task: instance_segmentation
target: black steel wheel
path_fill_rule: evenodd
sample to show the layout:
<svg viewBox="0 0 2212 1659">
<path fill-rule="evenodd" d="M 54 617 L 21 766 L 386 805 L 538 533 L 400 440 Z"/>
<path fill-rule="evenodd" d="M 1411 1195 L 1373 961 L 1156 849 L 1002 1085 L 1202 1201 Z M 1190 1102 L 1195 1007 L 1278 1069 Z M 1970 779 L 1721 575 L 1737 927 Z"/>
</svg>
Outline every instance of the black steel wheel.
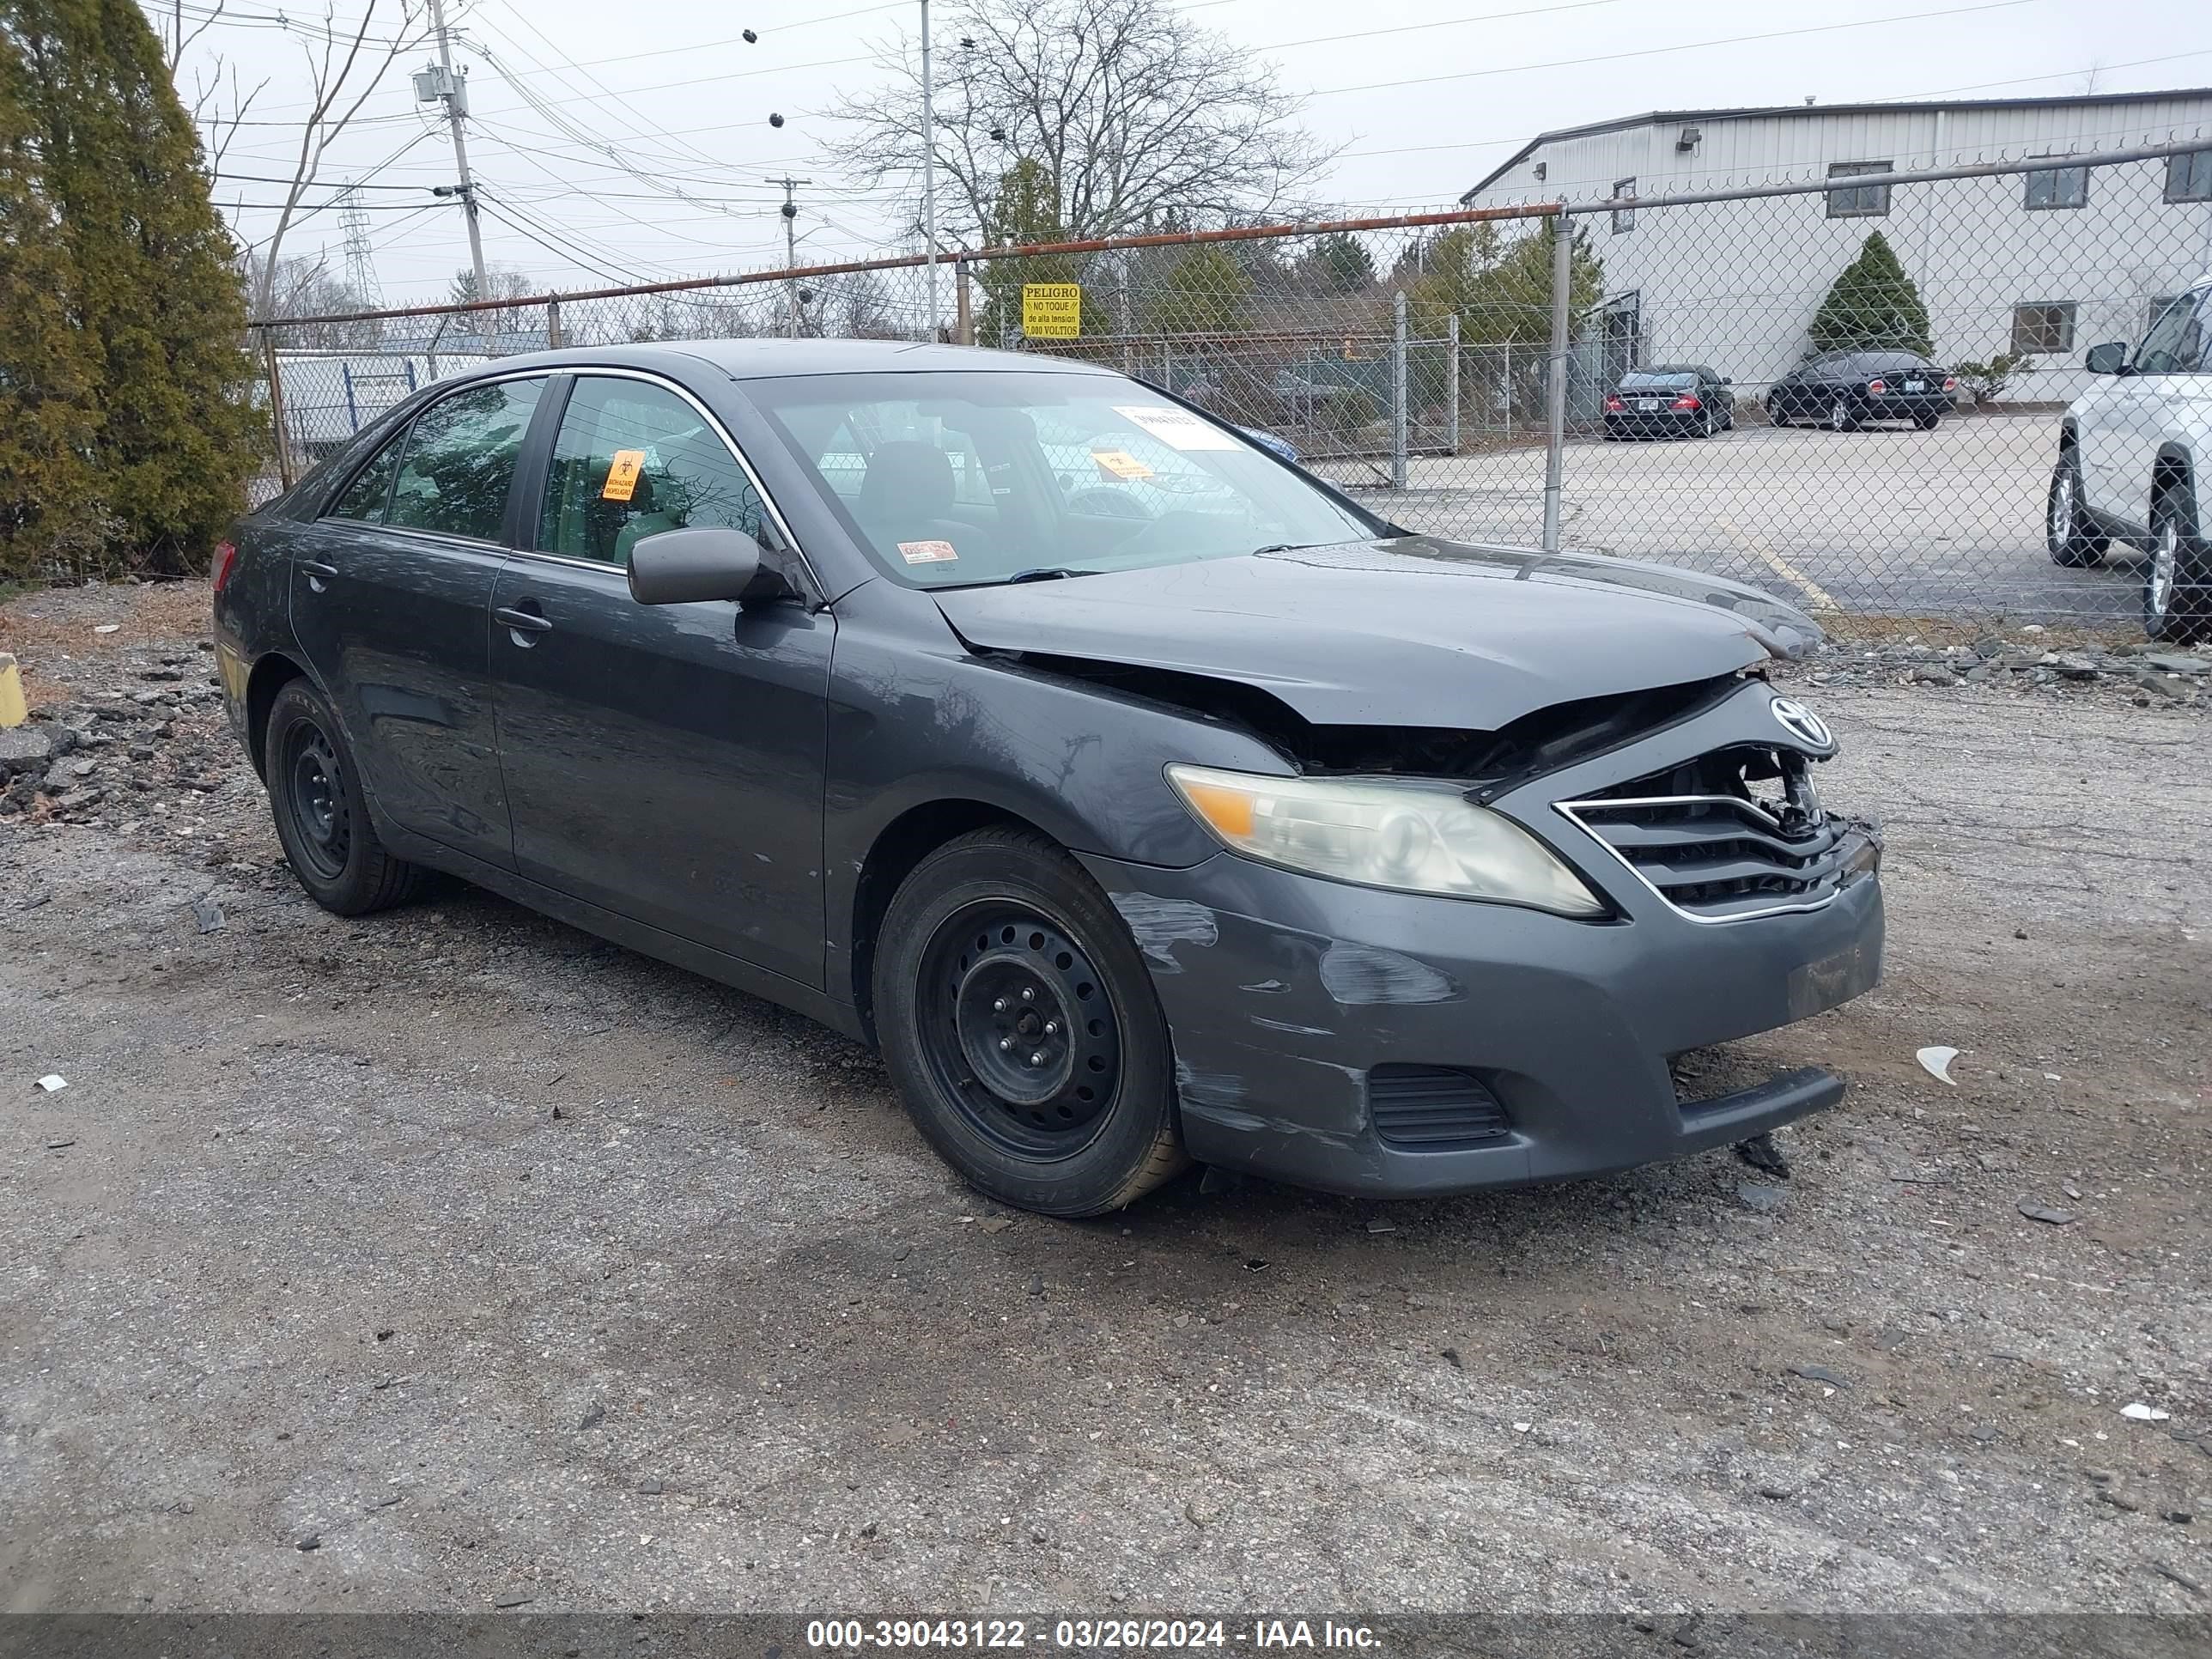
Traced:
<svg viewBox="0 0 2212 1659">
<path fill-rule="evenodd" d="M 976 830 L 926 857 L 895 895 L 881 929 L 872 976 L 874 1016 L 885 1060 L 920 1129 L 953 1167 L 980 1189 L 1021 1207 L 1071 1218 L 1124 1206 L 1181 1169 L 1170 1038 L 1146 971 L 1125 924 L 1078 864 L 1041 836 L 1012 827 Z"/>
<path fill-rule="evenodd" d="M 392 856 L 376 834 L 362 778 L 332 710 L 309 681 L 296 678 L 280 688 L 271 706 L 264 744 L 264 777 L 270 793 L 274 825 L 288 862 L 303 889 L 319 906 L 340 915 L 358 915 L 399 903 L 412 894 L 422 875 L 419 867 Z"/>
</svg>

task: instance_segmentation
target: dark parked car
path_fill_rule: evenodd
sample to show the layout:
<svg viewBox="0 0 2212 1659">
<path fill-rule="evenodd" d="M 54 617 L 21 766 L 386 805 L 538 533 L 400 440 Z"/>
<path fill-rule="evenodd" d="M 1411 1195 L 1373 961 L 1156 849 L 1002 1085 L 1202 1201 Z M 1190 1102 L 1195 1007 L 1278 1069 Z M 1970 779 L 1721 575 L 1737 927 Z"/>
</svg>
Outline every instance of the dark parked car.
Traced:
<svg viewBox="0 0 2212 1659">
<path fill-rule="evenodd" d="M 1607 439 L 1662 437 L 1708 437 L 1734 426 L 1732 382 L 1711 367 L 1698 365 L 1667 365 L 1632 371 L 1625 374 L 1605 401 L 1605 428 Z"/>
<path fill-rule="evenodd" d="M 1753 588 L 1655 565 L 1454 544 L 1403 532 L 1190 407 L 1107 370 L 1008 355 L 888 343 L 752 341 L 564 350 L 507 360 L 427 388 L 238 528 L 216 570 L 217 654 L 231 720 L 265 781 L 284 854 L 309 895 L 344 915 L 396 903 L 433 867 L 876 1042 L 921 1132 L 969 1181 L 1003 1200 L 1066 1216 L 1122 1206 L 1191 1158 L 1349 1193 L 1434 1193 L 1594 1174 L 1743 1139 L 1839 1098 L 1841 1081 L 1807 1068 L 1707 1099 L 1677 1096 L 1673 1056 L 1803 1018 L 1876 982 L 1883 932 L 1875 833 L 1823 807 L 1811 775 L 1835 744 L 1815 714 L 1769 687 L 1762 666 L 1818 636 L 1805 617 Z"/>
<path fill-rule="evenodd" d="M 1765 404 L 1771 424 L 1817 423 L 1838 432 L 1854 430 L 1872 422 L 1910 422 L 1923 430 L 1933 429 L 1954 406 L 1955 376 L 1925 357 L 1903 350 L 1829 352 L 1811 359 L 1777 382 L 1766 395 Z"/>
</svg>

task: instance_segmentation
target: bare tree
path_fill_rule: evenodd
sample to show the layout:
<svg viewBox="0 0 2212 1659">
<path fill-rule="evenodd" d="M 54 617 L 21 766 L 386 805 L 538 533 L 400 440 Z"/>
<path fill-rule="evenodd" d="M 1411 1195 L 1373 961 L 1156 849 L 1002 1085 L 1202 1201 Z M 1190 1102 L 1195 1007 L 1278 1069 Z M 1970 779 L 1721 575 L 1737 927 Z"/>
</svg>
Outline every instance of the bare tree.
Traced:
<svg viewBox="0 0 2212 1659">
<path fill-rule="evenodd" d="M 421 0 L 367 0 L 357 22 L 340 26 L 334 6 L 326 0 L 320 26 L 302 25 L 300 30 L 313 97 L 307 112 L 301 118 L 298 147 L 275 227 L 262 245 L 252 290 L 255 313 L 267 315 L 283 240 L 298 215 L 302 198 L 318 182 L 326 155 L 398 58 L 420 47 L 428 38 Z M 382 12 L 391 33 L 380 36 L 371 32 Z"/>
<path fill-rule="evenodd" d="M 271 319 L 307 319 L 355 312 L 366 308 L 362 297 L 329 270 L 325 253 L 280 260 L 271 277 L 267 309 L 259 314 Z M 278 343 L 285 347 L 325 349 L 374 348 L 379 342 L 378 325 L 372 319 L 350 322 L 311 322 L 296 324 L 281 331 Z"/>
<path fill-rule="evenodd" d="M 1273 70 L 1224 37 L 1190 22 L 1165 0 L 967 0 L 942 28 L 934 93 L 941 237 L 980 238 L 991 221 L 1000 180 L 1022 160 L 1036 161 L 1053 184 L 1057 226 L 1072 238 L 1122 234 L 1166 222 L 1213 223 L 1277 209 L 1334 156 L 1297 125 L 1301 100 L 1279 88 Z M 923 128 L 918 49 L 902 47 L 884 58 L 893 85 L 849 97 L 833 112 L 846 133 L 831 153 L 860 179 L 920 191 Z"/>
<path fill-rule="evenodd" d="M 235 68 L 218 52 L 207 67 L 195 67 L 191 97 L 183 100 L 201 137 L 209 172 L 219 174 L 226 152 L 235 139 L 255 99 L 268 84 L 265 78 L 250 91 L 243 90 Z M 173 0 L 167 12 L 154 7 L 151 15 L 173 83 L 176 83 L 185 53 L 225 15 L 228 0 L 217 0 L 211 9 L 196 18 L 187 18 L 180 0 Z M 183 100 L 183 88 L 178 83 L 179 96 Z"/>
</svg>

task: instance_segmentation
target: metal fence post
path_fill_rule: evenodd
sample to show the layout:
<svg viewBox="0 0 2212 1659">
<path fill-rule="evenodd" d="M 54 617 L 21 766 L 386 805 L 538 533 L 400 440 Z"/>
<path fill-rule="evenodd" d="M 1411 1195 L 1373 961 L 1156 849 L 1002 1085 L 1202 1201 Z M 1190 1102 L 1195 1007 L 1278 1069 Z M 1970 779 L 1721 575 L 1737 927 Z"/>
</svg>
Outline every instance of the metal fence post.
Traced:
<svg viewBox="0 0 2212 1659">
<path fill-rule="evenodd" d="M 275 456 L 281 485 L 288 490 L 295 481 L 285 420 L 277 354 L 273 330 L 262 330 L 264 356 L 270 392 L 270 405 L 275 445 Z"/>
<path fill-rule="evenodd" d="M 1553 246 L 1549 383 L 1547 389 L 1547 434 L 1541 540 L 1542 550 L 1555 553 L 1560 549 L 1562 486 L 1569 361 L 1568 343 L 1571 302 L 1572 237 L 1569 216 L 1563 211 L 1552 220 Z"/>
<path fill-rule="evenodd" d="M 1513 436 L 1515 391 L 1512 371 L 1511 345 L 1510 342 L 1503 345 L 1503 368 L 1501 382 L 1504 392 L 1504 427 L 1505 437 L 1509 440 Z"/>
<path fill-rule="evenodd" d="M 971 347 L 975 343 L 974 320 L 967 264 L 964 259 L 956 259 L 952 265 L 956 307 L 956 343 Z"/>
<path fill-rule="evenodd" d="M 1394 295 L 1394 312 L 1392 367 L 1393 410 L 1391 471 L 1393 489 L 1403 493 L 1408 487 L 1408 447 L 1407 301 L 1402 289 Z"/>
<path fill-rule="evenodd" d="M 564 344 L 560 299 L 557 295 L 549 299 L 547 305 L 547 331 L 549 349 L 561 349 Z"/>
<path fill-rule="evenodd" d="M 1449 453 L 1458 455 L 1461 444 L 1461 341 L 1459 313 L 1453 311 L 1447 316 L 1448 359 L 1447 391 Z"/>
</svg>

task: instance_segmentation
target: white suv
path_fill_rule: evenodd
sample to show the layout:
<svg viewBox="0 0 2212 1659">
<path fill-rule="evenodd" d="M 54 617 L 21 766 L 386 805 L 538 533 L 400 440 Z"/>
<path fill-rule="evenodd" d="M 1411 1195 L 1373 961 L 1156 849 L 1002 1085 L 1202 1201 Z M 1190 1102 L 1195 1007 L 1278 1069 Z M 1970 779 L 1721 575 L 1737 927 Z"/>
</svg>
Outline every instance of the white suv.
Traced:
<svg viewBox="0 0 2212 1659">
<path fill-rule="evenodd" d="M 2212 464 L 2212 277 L 2164 304 L 2131 356 L 2124 342 L 2099 345 L 2087 353 L 2086 367 L 2104 379 L 2070 404 L 2062 420 L 2059 453 L 2050 486 L 2046 523 L 2049 550 L 2053 562 L 2069 568 L 2095 564 L 2112 541 L 2130 544 L 2149 553 L 2143 592 L 2143 626 L 2152 639 L 2185 642 L 2212 638 L 2211 484 L 2201 483 Z"/>
</svg>

